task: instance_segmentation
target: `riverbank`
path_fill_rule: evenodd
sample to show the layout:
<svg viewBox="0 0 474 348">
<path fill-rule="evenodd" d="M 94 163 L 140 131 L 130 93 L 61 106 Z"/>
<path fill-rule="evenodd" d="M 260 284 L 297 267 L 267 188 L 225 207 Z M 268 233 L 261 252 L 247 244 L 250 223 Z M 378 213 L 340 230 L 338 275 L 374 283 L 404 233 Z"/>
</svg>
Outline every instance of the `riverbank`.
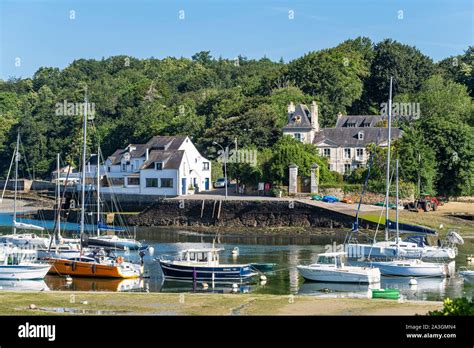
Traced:
<svg viewBox="0 0 474 348">
<path fill-rule="evenodd" d="M 339 298 L 325 298 L 306 296 L 296 296 L 245 294 L 196 294 L 136 293 L 50 292 L 5 292 L 0 294 L 0 315 L 155 315 L 425 315 L 430 311 L 442 308 L 442 302 L 414 301 L 400 301 L 359 298 L 355 299 Z"/>
</svg>

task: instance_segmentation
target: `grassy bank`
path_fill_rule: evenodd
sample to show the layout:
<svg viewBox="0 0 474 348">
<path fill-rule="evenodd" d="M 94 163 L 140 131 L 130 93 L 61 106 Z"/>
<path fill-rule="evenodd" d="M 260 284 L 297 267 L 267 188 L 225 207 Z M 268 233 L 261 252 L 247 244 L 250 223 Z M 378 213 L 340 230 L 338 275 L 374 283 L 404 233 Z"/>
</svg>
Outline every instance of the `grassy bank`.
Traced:
<svg viewBox="0 0 474 348">
<path fill-rule="evenodd" d="M 5 292 L 0 294 L 0 315 L 93 315 L 97 314 L 114 315 L 406 315 L 425 314 L 429 311 L 442 308 L 442 302 L 431 302 L 409 301 L 400 302 L 387 300 L 318 298 L 305 296 L 258 295 L 246 294 L 186 294 L 140 293 L 44 292 L 39 293 L 25 292 Z"/>
</svg>

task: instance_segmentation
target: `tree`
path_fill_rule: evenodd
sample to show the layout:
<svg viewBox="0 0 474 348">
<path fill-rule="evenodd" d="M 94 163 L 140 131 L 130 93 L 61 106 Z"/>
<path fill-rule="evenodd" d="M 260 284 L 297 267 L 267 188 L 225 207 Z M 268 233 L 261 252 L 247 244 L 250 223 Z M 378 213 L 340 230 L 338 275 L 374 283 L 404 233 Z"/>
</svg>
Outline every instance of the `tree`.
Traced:
<svg viewBox="0 0 474 348">
<path fill-rule="evenodd" d="M 287 76 L 305 93 L 313 96 L 321 105 L 321 121 L 322 126 L 333 126 L 338 112 L 345 112 L 347 108 L 351 106 L 353 102 L 361 97 L 363 85 L 362 78 L 368 74 L 368 70 L 361 53 L 343 47 L 313 52 L 309 53 L 302 57 L 291 62 L 288 67 Z"/>
<path fill-rule="evenodd" d="M 421 108 L 420 130 L 422 131 L 426 144 L 435 152 L 437 175 L 435 181 L 437 192 L 447 196 L 458 196 L 464 193 L 472 192 L 474 169 L 474 129 L 465 122 L 472 116 L 473 104 L 468 95 L 465 87 L 454 82 L 446 81 L 439 76 L 434 76 L 425 82 L 420 92 L 415 97 L 420 102 Z"/>
<path fill-rule="evenodd" d="M 326 159 L 319 156 L 318 151 L 312 144 L 304 144 L 296 140 L 289 136 L 284 136 L 273 146 L 272 151 L 273 155 L 269 165 L 271 182 L 288 185 L 289 176 L 289 172 L 288 168 L 290 164 L 296 164 L 298 167 L 298 173 L 302 176 L 310 176 L 311 170 L 311 166 L 314 164 L 318 164 L 320 168 L 320 178 L 321 182 L 328 182 L 332 177 L 328 169 Z"/>
<path fill-rule="evenodd" d="M 419 90 L 426 79 L 430 77 L 434 70 L 434 66 L 430 58 L 422 54 L 419 50 L 414 47 L 408 46 L 389 39 L 387 39 L 375 45 L 374 55 L 370 69 L 370 77 L 367 82 L 367 90 L 373 104 L 379 105 L 388 100 L 390 76 L 395 80 L 394 89 L 394 93 L 412 93 Z"/>
</svg>

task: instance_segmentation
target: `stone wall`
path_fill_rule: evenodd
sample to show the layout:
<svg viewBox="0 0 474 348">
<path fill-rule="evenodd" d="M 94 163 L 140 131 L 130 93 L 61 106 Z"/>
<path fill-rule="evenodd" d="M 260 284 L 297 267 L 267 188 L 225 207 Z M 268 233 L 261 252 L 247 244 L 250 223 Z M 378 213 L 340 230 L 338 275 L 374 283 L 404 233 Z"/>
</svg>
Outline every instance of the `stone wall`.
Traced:
<svg viewBox="0 0 474 348">
<path fill-rule="evenodd" d="M 215 226 L 238 227 L 302 227 L 335 228 L 347 229 L 351 227 L 355 217 L 299 202 L 277 201 L 212 201 L 188 200 L 184 201 L 170 200 L 164 200 L 155 203 L 140 214 L 126 217 L 128 225 L 149 226 Z"/>
</svg>

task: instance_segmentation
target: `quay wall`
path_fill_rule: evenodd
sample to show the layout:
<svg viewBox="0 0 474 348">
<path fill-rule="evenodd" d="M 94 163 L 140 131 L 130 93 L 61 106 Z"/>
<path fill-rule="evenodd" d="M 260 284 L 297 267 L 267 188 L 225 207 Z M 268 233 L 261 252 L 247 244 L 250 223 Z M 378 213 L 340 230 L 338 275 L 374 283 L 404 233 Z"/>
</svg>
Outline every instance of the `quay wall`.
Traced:
<svg viewBox="0 0 474 348">
<path fill-rule="evenodd" d="M 242 201 L 232 200 L 226 201 L 222 200 L 162 200 L 152 204 L 139 214 L 126 216 L 126 220 L 129 225 L 144 226 L 207 226 L 240 227 L 250 228 L 255 227 L 304 227 L 327 228 L 351 228 L 355 218 L 346 214 L 294 201 Z M 362 227 L 373 228 L 372 224 L 362 226 Z"/>
</svg>

